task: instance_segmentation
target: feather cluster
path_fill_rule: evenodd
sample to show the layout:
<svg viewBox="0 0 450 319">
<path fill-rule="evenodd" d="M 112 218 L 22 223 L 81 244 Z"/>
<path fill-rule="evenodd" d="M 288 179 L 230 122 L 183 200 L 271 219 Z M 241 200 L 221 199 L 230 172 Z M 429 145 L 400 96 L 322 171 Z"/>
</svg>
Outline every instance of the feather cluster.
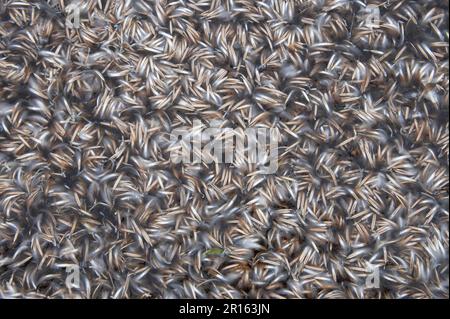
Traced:
<svg viewBox="0 0 450 319">
<path fill-rule="evenodd" d="M 97 0 L 76 1 L 58 0 L 0 0 L 0 298 L 449 298 L 449 123 L 448 0 Z M 220 120 L 224 128 L 266 127 L 279 132 L 277 172 L 264 175 L 254 163 L 175 164 L 170 160 L 172 131 L 199 120 L 206 125 Z M 367 287 L 367 279 L 373 266 L 379 271 L 379 287 Z M 79 283 L 70 286 L 67 281 L 72 266 L 79 270 Z M 74 27 L 70 10 L 76 4 L 80 24 Z M 367 12 L 371 7 L 376 14 L 369 24 Z"/>
</svg>

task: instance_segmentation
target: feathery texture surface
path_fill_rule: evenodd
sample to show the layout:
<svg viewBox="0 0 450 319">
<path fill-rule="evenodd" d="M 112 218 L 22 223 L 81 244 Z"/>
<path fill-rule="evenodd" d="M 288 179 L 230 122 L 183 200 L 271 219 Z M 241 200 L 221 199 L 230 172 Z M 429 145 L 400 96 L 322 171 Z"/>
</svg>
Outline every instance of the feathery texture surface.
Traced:
<svg viewBox="0 0 450 319">
<path fill-rule="evenodd" d="M 448 180 L 449 176 L 448 73 L 448 0 L 360 0 L 222 0 L 97 0 L 81 1 L 79 27 L 68 24 L 70 0 L 24 1 L 0 0 L 0 297 L 129 298 L 346 298 L 448 298 Z M 263 175 L 256 164 L 175 164 L 170 161 L 170 132 L 198 119 L 207 124 L 221 119 L 223 127 L 242 129 L 258 126 L 276 128 L 280 135 L 277 173 Z M 369 265 L 379 268 L 379 288 L 366 287 Z M 68 268 L 79 266 L 79 287 L 67 284 Z M 368 24 L 367 8 L 377 8 L 376 25 Z"/>
</svg>

